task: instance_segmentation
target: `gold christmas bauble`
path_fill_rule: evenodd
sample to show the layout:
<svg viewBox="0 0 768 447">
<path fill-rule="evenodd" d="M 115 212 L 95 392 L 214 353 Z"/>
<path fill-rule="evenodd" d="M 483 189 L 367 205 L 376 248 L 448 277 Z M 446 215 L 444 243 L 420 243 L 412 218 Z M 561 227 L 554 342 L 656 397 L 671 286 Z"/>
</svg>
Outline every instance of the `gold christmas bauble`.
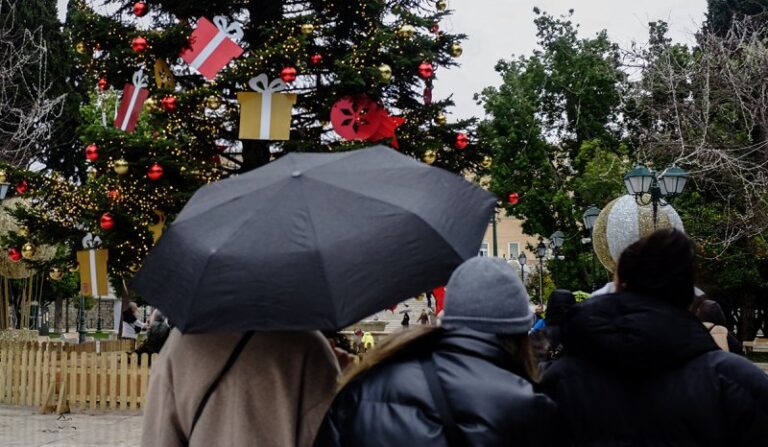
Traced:
<svg viewBox="0 0 768 447">
<path fill-rule="evenodd" d="M 7 176 L 5 171 L 4 170 L 0 170 L 0 183 L 6 183 L 7 181 Z"/>
<path fill-rule="evenodd" d="M 422 159 L 425 163 L 430 165 L 434 163 L 436 161 L 437 155 L 436 151 L 430 149 L 426 151 L 425 152 L 422 158 Z"/>
<path fill-rule="evenodd" d="M 114 162 L 113 167 L 114 171 L 119 175 L 124 175 L 128 173 L 129 169 L 129 164 L 126 160 L 122 159 L 119 159 Z"/>
<path fill-rule="evenodd" d="M 463 47 L 458 43 L 453 43 L 450 50 L 452 56 L 456 58 L 460 57 L 463 53 Z"/>
<path fill-rule="evenodd" d="M 306 23 L 301 25 L 301 33 L 305 35 L 309 35 L 313 33 L 315 28 L 313 24 L 309 23 Z"/>
<path fill-rule="evenodd" d="M 211 95 L 206 98 L 205 105 L 208 109 L 216 110 L 220 108 L 222 104 L 221 100 L 218 96 L 214 95 Z"/>
<path fill-rule="evenodd" d="M 51 280 L 56 281 L 60 281 L 63 277 L 63 273 L 60 268 L 56 267 L 52 267 L 49 272 L 49 276 Z"/>
<path fill-rule="evenodd" d="M 492 166 L 492 161 L 493 163 L 492 157 L 485 155 L 481 164 L 483 168 L 488 169 Z"/>
<path fill-rule="evenodd" d="M 441 126 L 445 125 L 447 122 L 447 117 L 445 114 L 441 113 L 437 115 L 437 116 L 435 119 L 435 123 Z"/>
<path fill-rule="evenodd" d="M 386 82 L 390 81 L 392 77 L 392 68 L 387 64 L 382 64 L 378 67 L 381 77 L 381 79 Z"/>
<path fill-rule="evenodd" d="M 151 113 L 157 112 L 160 110 L 160 106 L 158 102 L 155 98 L 151 97 L 144 102 L 144 106 L 146 110 L 147 111 Z"/>
<path fill-rule="evenodd" d="M 24 226 L 20 226 L 17 232 L 19 236 L 24 237 L 28 237 L 29 235 L 29 231 L 28 227 Z"/>
<path fill-rule="evenodd" d="M 69 272 L 73 273 L 78 271 L 79 269 L 79 264 L 77 263 L 71 263 L 73 264 L 69 264 L 68 267 Z"/>
<path fill-rule="evenodd" d="M 401 38 L 405 38 L 406 39 L 411 38 L 415 35 L 416 31 L 415 27 L 409 24 L 403 24 L 396 32 L 397 36 Z"/>
<path fill-rule="evenodd" d="M 133 272 L 131 273 L 136 273 L 140 269 L 140 265 L 134 263 L 128 266 L 129 271 Z"/>
<path fill-rule="evenodd" d="M 28 243 L 24 244 L 21 251 L 24 259 L 30 259 L 34 256 L 35 252 L 35 248 L 34 245 L 28 242 Z"/>
<path fill-rule="evenodd" d="M 84 42 L 78 42 L 75 47 L 77 53 L 81 54 L 85 54 L 87 48 Z"/>
<path fill-rule="evenodd" d="M 88 179 L 93 180 L 98 176 L 98 171 L 95 167 L 91 166 L 86 170 Z"/>
<path fill-rule="evenodd" d="M 447 9 L 448 5 L 447 0 L 438 0 L 436 3 L 436 9 L 439 11 L 444 11 Z"/>
</svg>

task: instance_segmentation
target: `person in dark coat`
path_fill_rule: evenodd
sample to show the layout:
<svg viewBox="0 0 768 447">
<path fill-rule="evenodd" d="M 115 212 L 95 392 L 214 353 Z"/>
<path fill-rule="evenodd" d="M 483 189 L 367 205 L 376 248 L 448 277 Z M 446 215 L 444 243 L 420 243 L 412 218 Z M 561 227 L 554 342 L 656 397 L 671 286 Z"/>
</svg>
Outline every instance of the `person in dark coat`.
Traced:
<svg viewBox="0 0 768 447">
<path fill-rule="evenodd" d="M 402 332 L 389 339 L 372 354 L 346 379 L 322 425 L 314 446 L 349 446 L 386 447 L 411 445 L 430 446 L 539 446 L 558 445 L 548 438 L 554 432 L 544 429 L 555 423 L 556 407 L 551 400 L 534 389 L 537 370 L 527 336 L 533 321 L 524 288 L 513 268 L 499 258 L 476 257 L 466 262 L 454 272 L 447 286 L 442 328 L 425 326 Z"/>
<path fill-rule="evenodd" d="M 768 439 L 768 375 L 744 358 L 719 349 L 704 327 L 688 309 L 693 299 L 693 245 L 684 234 L 676 230 L 659 230 L 631 245 L 620 255 L 616 281 L 617 293 L 595 297 L 574 307 L 568 317 L 565 355 L 546 370 L 542 383 L 544 389 L 559 406 L 564 422 L 562 427 L 574 446 L 750 446 L 765 445 Z"/>
<path fill-rule="evenodd" d="M 721 331 L 726 340 L 723 349 L 736 354 L 744 355 L 743 348 L 741 344 L 731 332 L 727 328 L 727 323 L 724 312 L 720 306 L 716 301 L 705 299 L 697 299 L 692 307 L 692 311 L 701 322 L 704 323 L 711 335 L 717 340 L 717 331 Z"/>
<path fill-rule="evenodd" d="M 546 324 L 543 333 L 546 340 L 545 361 L 550 361 L 559 359 L 562 355 L 564 350 L 563 329 L 568 311 L 577 303 L 571 290 L 558 289 L 552 292 L 547 302 L 547 307 L 545 317 Z"/>
</svg>

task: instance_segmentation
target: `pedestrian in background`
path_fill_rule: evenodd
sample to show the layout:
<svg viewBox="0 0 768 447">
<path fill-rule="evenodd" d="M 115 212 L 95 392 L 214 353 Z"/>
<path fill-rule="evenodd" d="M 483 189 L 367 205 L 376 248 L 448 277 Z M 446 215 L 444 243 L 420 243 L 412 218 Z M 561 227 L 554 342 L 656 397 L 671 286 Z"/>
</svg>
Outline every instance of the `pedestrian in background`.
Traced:
<svg viewBox="0 0 768 447">
<path fill-rule="evenodd" d="M 527 295 L 514 269 L 498 258 L 476 257 L 466 262 L 455 271 L 448 283 L 442 327 L 423 326 L 392 336 L 342 381 L 343 386 L 326 417 L 315 445 L 324 447 L 360 445 L 370 447 L 408 445 L 439 446 L 540 446 L 557 445 L 550 439 L 557 431 L 549 429 L 555 424 L 556 406 L 544 395 L 536 392 L 533 385 L 537 376 L 537 368 L 527 335 L 534 318 L 527 304 Z"/>
<path fill-rule="evenodd" d="M 429 317 L 426 311 L 427 310 L 422 310 L 422 311 L 417 321 L 422 325 L 428 325 L 429 323 Z"/>
<path fill-rule="evenodd" d="M 544 362 L 550 362 L 558 359 L 563 355 L 564 349 L 564 327 L 567 314 L 576 303 L 576 299 L 571 291 L 562 289 L 558 289 L 552 292 L 547 302 L 547 306 L 545 316 L 545 323 L 542 333 L 545 341 L 544 356 Z"/>
<path fill-rule="evenodd" d="M 140 332 L 146 328 L 146 326 L 144 322 L 139 321 L 139 310 L 137 304 L 131 300 L 122 314 L 122 338 L 136 340 Z"/>
<path fill-rule="evenodd" d="M 704 327 L 688 309 L 694 298 L 694 248 L 690 240 L 679 230 L 659 230 L 631 245 L 621 254 L 617 268 L 616 293 L 598 296 L 574 306 L 568 317 L 564 356 L 545 371 L 542 384 L 545 390 L 559 406 L 565 422 L 562 427 L 575 446 L 751 446 L 764 445 L 768 436 L 768 375 L 742 357 L 720 350 Z"/>
<path fill-rule="evenodd" d="M 704 325 L 719 347 L 724 350 L 740 355 L 744 355 L 742 344 L 728 330 L 725 315 L 717 302 L 706 299 L 697 299 L 692 307 L 692 311 L 696 316 Z"/>
</svg>

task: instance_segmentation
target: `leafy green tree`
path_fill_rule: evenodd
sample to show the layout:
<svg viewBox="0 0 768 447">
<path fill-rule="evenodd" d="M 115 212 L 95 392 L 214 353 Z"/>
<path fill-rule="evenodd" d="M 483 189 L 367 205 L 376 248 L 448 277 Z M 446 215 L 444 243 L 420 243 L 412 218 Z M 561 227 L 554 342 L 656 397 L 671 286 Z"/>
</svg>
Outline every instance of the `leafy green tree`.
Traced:
<svg viewBox="0 0 768 447">
<path fill-rule="evenodd" d="M 763 0 L 708 0 L 708 6 L 704 28 L 705 31 L 719 35 L 725 35 L 729 30 L 734 20 L 739 20 L 748 17 L 758 16 L 762 20 L 768 19 L 768 4 Z"/>
<path fill-rule="evenodd" d="M 502 86 L 485 89 L 479 97 L 489 117 L 479 127 L 479 133 L 484 142 L 494 149 L 494 161 L 491 189 L 502 198 L 514 193 L 519 194 L 519 203 L 504 205 L 508 213 L 522 219 L 524 233 L 548 236 L 558 229 L 567 235 L 561 253 L 566 259 L 551 261 L 549 268 L 558 270 L 558 286 L 575 289 L 586 288 L 591 284 L 591 267 L 580 258 L 591 247 L 580 244 L 582 211 L 592 204 L 602 204 L 613 198 L 620 188 L 628 150 L 620 141 L 621 129 L 616 126 L 621 100 L 621 93 L 626 77 L 620 69 L 618 49 L 603 32 L 592 38 L 580 39 L 570 15 L 557 18 L 535 9 L 539 48 L 530 56 L 499 62 L 496 67 L 503 80 Z"/>
</svg>

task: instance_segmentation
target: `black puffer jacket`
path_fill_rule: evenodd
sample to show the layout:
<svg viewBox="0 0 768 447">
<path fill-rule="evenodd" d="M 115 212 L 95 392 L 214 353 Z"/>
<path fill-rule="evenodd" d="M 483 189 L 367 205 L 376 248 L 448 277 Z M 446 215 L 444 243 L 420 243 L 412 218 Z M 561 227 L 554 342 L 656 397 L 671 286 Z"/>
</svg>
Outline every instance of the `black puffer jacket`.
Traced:
<svg viewBox="0 0 768 447">
<path fill-rule="evenodd" d="M 552 426 L 557 407 L 546 396 L 535 392 L 530 382 L 522 377 L 522 372 L 512 356 L 501 347 L 496 336 L 464 329 L 439 333 L 437 340 L 425 349 L 407 348 L 403 355 L 375 367 L 349 383 L 338 395 L 326 417 L 315 446 L 365 446 L 369 447 L 446 446 L 441 419 L 434 404 L 418 357 L 432 354 L 449 406 L 469 446 L 541 446 L 554 445 L 541 434 L 543 426 Z"/>
<path fill-rule="evenodd" d="M 543 378 L 543 388 L 558 404 L 570 436 L 576 446 L 749 446 L 768 445 L 768 376 L 744 358 L 719 350 L 700 322 L 690 313 L 654 299 L 630 294 L 615 294 L 596 297 L 575 307 L 570 313 L 567 325 L 566 355 L 547 370 Z"/>
</svg>

